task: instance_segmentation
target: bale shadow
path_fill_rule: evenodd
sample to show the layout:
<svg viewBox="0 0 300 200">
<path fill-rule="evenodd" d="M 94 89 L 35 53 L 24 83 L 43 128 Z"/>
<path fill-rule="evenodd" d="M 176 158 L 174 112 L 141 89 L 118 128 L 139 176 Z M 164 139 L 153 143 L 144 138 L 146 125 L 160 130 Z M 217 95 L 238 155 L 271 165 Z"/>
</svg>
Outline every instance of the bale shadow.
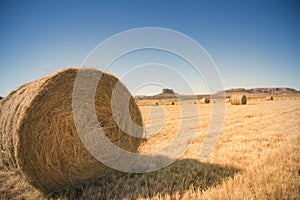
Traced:
<svg viewBox="0 0 300 200">
<path fill-rule="evenodd" d="M 219 165 L 203 163 L 197 160 L 191 159 L 184 159 L 176 161 L 167 167 L 154 172 L 139 174 L 133 174 L 121 172 L 117 172 L 103 178 L 77 187 L 65 189 L 52 194 L 48 197 L 55 198 L 78 199 L 127 199 L 150 198 L 161 196 L 181 196 L 188 190 L 200 191 L 204 191 L 211 187 L 214 187 L 222 183 L 225 179 L 232 177 L 241 170 L 231 167 L 224 167 Z"/>
</svg>

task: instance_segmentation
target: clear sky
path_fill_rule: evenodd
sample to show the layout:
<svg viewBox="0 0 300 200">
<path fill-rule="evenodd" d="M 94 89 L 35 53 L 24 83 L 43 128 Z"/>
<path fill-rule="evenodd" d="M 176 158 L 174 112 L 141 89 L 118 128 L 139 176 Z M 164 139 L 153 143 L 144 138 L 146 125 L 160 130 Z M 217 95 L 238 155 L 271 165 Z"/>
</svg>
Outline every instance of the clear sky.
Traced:
<svg viewBox="0 0 300 200">
<path fill-rule="evenodd" d="M 11 91 L 21 85 L 66 67 L 79 66 L 90 51 L 100 42 L 113 35 L 129 29 L 141 27 L 162 27 L 172 29 L 183 33 L 194 39 L 204 47 L 217 65 L 222 76 L 225 88 L 243 87 L 247 88 L 258 87 L 290 87 L 300 90 L 300 81 L 299 77 L 300 71 L 300 1 L 277 1 L 273 0 L 267 1 L 240 0 L 234 1 L 211 0 L 187 1 L 136 0 L 104 1 L 71 1 L 64 0 L 58 1 L 15 1 L 1 0 L 0 6 L 0 96 L 6 96 Z M 155 91 L 145 87 L 141 93 L 150 94 Z M 111 71 L 118 76 L 118 71 Z"/>
</svg>

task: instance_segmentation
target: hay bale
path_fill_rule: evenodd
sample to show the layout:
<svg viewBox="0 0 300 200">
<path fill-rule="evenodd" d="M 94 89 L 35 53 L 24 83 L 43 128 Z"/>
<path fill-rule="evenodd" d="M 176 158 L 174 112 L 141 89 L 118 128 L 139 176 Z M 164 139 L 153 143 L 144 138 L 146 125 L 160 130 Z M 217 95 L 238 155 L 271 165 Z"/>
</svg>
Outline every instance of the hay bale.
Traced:
<svg viewBox="0 0 300 200">
<path fill-rule="evenodd" d="M 8 95 L 5 99 L 1 100 L 0 107 L 0 132 L 2 161 L 9 169 L 20 169 L 30 183 L 45 194 L 61 188 L 70 186 L 101 177 L 114 171 L 94 158 L 87 150 L 82 143 L 77 133 L 74 123 L 72 112 L 72 97 L 73 87 L 76 75 L 79 69 L 70 68 L 22 86 Z M 95 100 L 95 112 L 99 122 L 105 134 L 112 143 L 127 151 L 136 152 L 142 140 L 124 133 L 117 125 L 113 118 L 111 107 L 111 97 L 114 86 L 118 83 L 118 79 L 111 75 L 103 73 L 102 77 L 97 86 Z M 130 114 L 133 121 L 142 127 L 142 120 L 140 112 L 132 96 L 129 105 Z M 91 75 L 102 73 L 94 69 L 84 69 L 92 72 Z M 129 94 L 129 91 L 125 87 L 120 93 Z M 131 119 L 121 118 L 125 123 Z M 132 131 L 131 127 L 126 127 L 128 132 Z M 136 133 L 140 137 L 144 133 Z M 83 103 L 84 106 L 90 106 Z M 92 79 L 94 76 L 88 77 Z"/>
<path fill-rule="evenodd" d="M 230 101 L 232 106 L 233 105 L 243 105 L 247 104 L 247 97 L 244 95 L 232 95 Z"/>
<path fill-rule="evenodd" d="M 200 98 L 200 103 L 205 104 L 206 104 L 210 103 L 210 99 L 208 98 L 202 98 L 201 100 Z"/>
<path fill-rule="evenodd" d="M 267 99 L 265 100 L 269 101 L 273 101 L 273 96 L 269 96 L 265 98 Z"/>
</svg>

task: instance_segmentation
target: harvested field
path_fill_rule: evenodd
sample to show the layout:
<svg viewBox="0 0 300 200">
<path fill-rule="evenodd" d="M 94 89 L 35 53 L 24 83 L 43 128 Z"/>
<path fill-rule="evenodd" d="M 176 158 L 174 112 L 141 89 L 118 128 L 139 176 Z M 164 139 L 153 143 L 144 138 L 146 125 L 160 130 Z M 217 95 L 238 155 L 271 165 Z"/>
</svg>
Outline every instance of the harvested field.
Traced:
<svg viewBox="0 0 300 200">
<path fill-rule="evenodd" d="M 59 191 L 51 195 L 51 199 L 300 199 L 300 158 L 299 154 L 300 144 L 300 96 L 294 96 L 277 99 L 273 101 L 263 101 L 256 99 L 249 99 L 246 106 L 233 106 L 226 102 L 226 116 L 223 131 L 212 153 L 203 160 L 199 159 L 198 154 L 206 132 L 211 121 L 211 109 L 213 104 L 198 104 L 200 111 L 200 119 L 191 116 L 190 119 L 199 121 L 197 136 L 185 154 L 177 161 L 165 168 L 155 172 L 140 174 L 113 173 L 98 181 Z M 36 199 L 43 198 L 40 193 L 23 180 L 19 173 L 7 170 L 2 167 L 0 173 L 0 199 Z M 165 124 L 158 133 L 141 146 L 139 150 L 143 152 L 150 152 L 156 150 L 169 143 L 177 132 L 181 122 L 180 105 L 160 105 L 165 111 L 166 115 Z M 150 104 L 145 105 L 141 102 L 138 104 L 142 113 L 144 124 L 148 124 L 152 121 L 149 116 Z M 155 101 L 151 104 L 155 106 Z"/>
</svg>

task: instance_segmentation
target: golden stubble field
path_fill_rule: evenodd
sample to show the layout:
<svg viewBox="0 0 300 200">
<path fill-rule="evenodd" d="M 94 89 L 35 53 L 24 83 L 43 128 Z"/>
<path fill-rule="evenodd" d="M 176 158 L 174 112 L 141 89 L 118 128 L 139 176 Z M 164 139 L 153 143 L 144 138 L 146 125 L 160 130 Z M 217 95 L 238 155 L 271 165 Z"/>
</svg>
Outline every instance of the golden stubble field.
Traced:
<svg viewBox="0 0 300 200">
<path fill-rule="evenodd" d="M 141 174 L 130 174 L 119 172 L 92 183 L 84 184 L 75 188 L 63 190 L 53 194 L 47 198 L 58 199 L 300 199 L 300 97 L 294 96 L 270 101 L 259 99 L 250 99 L 247 105 L 233 106 L 226 102 L 226 111 L 224 127 L 219 139 L 213 151 L 205 159 L 200 159 L 198 155 L 202 143 L 211 121 L 211 110 L 212 104 L 198 104 L 200 112 L 200 118 L 191 117 L 189 118 L 199 122 L 196 136 L 187 150 L 178 160 L 169 166 L 158 171 Z M 158 133 L 150 138 L 140 147 L 140 151 L 145 153 L 157 150 L 170 143 L 178 131 L 181 123 L 181 107 L 177 105 L 159 105 L 164 110 L 166 117 L 164 125 Z M 0 174 L 0 199 L 43 199 L 40 193 L 26 183 L 18 172 L 7 171 L 1 167 Z M 152 106 L 144 105 L 142 101 L 138 103 L 143 116 L 144 124 L 149 124 L 153 121 L 159 121 L 159 119 L 151 119 L 149 114 Z"/>
</svg>

